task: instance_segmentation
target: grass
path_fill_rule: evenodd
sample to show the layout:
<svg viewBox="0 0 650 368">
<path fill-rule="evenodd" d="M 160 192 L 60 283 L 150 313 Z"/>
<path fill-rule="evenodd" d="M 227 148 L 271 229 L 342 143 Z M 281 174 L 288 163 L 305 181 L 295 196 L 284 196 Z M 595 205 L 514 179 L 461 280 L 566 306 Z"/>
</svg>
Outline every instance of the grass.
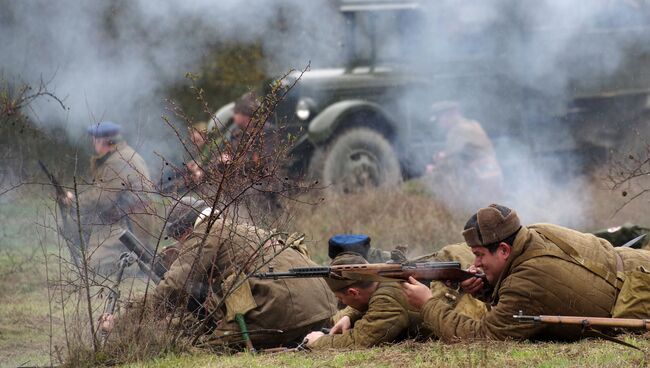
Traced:
<svg viewBox="0 0 650 368">
<path fill-rule="evenodd" d="M 335 368 L 342 367 L 369 368 L 392 367 L 619 367 L 635 367 L 644 366 L 648 363 L 645 357 L 650 349 L 650 342 L 644 338 L 628 336 L 625 340 L 643 348 L 641 352 L 605 341 L 589 340 L 571 344 L 550 343 L 478 342 L 447 345 L 439 342 L 413 343 L 409 342 L 366 350 L 280 353 L 270 355 L 242 353 L 229 356 L 217 356 L 212 354 L 202 353 L 187 355 L 170 355 L 148 362 L 125 365 L 124 368 L 173 367 L 327 367 Z"/>
<path fill-rule="evenodd" d="M 209 352 L 194 350 L 185 354 L 160 352 L 157 358 L 139 362 L 137 353 L 128 359 L 134 362 L 123 367 L 413 367 L 479 367 L 490 366 L 529 367 L 631 367 L 647 365 L 645 356 L 650 350 L 650 341 L 637 335 L 625 338 L 641 348 L 643 353 L 610 342 L 590 340 L 572 344 L 496 342 L 478 342 L 447 345 L 437 342 L 400 344 L 359 351 L 330 351 L 301 353 L 216 355 Z M 0 367 L 59 364 L 57 353 L 50 354 L 58 347 L 63 358 L 67 353 L 59 294 L 48 295 L 48 281 L 56 280 L 58 269 L 58 248 L 50 231 L 42 223 L 49 212 L 37 202 L 12 200 L 1 203 L 0 218 L 3 222 L 0 245 Z M 423 194 L 414 183 L 407 183 L 400 193 L 373 192 L 343 197 L 329 197 L 316 206 L 294 204 L 292 229 L 307 233 L 311 254 L 320 263 L 326 262 L 327 240 L 332 234 L 340 232 L 362 232 L 370 235 L 374 246 L 390 249 L 399 244 L 408 244 L 412 256 L 434 251 L 444 245 L 460 241 L 460 228 L 468 214 L 452 212 L 429 195 Z M 122 295 L 134 290 L 134 296 L 142 289 L 126 280 Z M 95 297 L 92 302 L 97 318 L 105 299 Z M 605 201 L 598 201 L 599 210 L 590 214 L 590 218 L 599 218 L 598 211 L 608 211 Z M 77 312 L 72 298 L 67 304 L 67 317 Z M 49 270 L 47 274 L 41 243 L 47 246 Z M 591 226 L 600 227 L 604 222 L 590 221 Z M 597 192 L 593 198 L 607 198 L 602 192 Z"/>
</svg>

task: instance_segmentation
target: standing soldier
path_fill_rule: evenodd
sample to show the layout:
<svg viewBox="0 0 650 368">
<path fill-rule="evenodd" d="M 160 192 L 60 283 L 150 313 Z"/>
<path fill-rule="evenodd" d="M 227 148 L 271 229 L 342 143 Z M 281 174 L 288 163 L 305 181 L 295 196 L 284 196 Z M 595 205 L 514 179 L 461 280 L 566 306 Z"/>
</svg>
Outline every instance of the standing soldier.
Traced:
<svg viewBox="0 0 650 368">
<path fill-rule="evenodd" d="M 433 157 L 433 163 L 427 166 L 427 172 L 446 176 L 452 172 L 450 186 L 460 188 L 467 206 L 475 208 L 475 202 L 479 201 L 484 203 L 485 198 L 480 198 L 488 195 L 490 200 L 501 197 L 503 193 L 503 180 L 502 173 L 492 142 L 479 122 L 466 118 L 462 113 L 458 103 L 449 101 L 442 101 L 432 104 L 432 119 L 445 135 L 444 148 Z"/>
<path fill-rule="evenodd" d="M 81 225 L 86 237 L 88 253 L 92 260 L 91 264 L 103 273 L 110 272 L 124 249 L 117 237 L 123 228 L 128 228 L 147 244 L 152 235 L 153 217 L 150 208 L 151 183 L 148 169 L 142 157 L 127 144 L 122 136 L 122 127 L 118 124 L 110 122 L 101 122 L 90 126 L 86 129 L 91 137 L 96 155 L 91 158 L 91 184 L 85 187 L 80 186 L 78 202 L 80 207 Z M 74 195 L 69 192 L 70 203 L 74 203 Z"/>
<path fill-rule="evenodd" d="M 233 121 L 236 127 L 232 134 L 227 150 L 221 156 L 221 163 L 229 163 L 237 157 L 243 157 L 243 162 L 238 163 L 236 180 L 242 182 L 242 187 L 253 186 L 243 197 L 245 201 L 241 207 L 246 207 L 249 217 L 256 217 L 264 223 L 266 216 L 276 214 L 280 207 L 278 194 L 282 189 L 279 170 L 280 163 L 277 159 L 278 150 L 281 149 L 277 131 L 265 115 L 260 103 L 253 93 L 247 93 L 235 102 Z"/>
</svg>

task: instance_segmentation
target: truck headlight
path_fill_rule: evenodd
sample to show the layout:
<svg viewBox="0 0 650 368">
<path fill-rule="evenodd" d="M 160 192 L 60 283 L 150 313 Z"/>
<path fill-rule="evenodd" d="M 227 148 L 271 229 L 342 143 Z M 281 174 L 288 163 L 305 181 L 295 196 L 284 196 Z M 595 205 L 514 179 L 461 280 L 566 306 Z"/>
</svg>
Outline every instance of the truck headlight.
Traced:
<svg viewBox="0 0 650 368">
<path fill-rule="evenodd" d="M 297 102 L 295 113 L 298 118 L 303 121 L 309 119 L 315 107 L 315 104 L 313 100 L 309 98 L 302 98 Z"/>
</svg>

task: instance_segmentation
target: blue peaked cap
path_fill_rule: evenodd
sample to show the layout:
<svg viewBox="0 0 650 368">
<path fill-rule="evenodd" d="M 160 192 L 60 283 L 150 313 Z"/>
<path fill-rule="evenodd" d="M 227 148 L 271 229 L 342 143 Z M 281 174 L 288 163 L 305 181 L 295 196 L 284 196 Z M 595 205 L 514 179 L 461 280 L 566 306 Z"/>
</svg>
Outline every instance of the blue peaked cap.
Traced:
<svg viewBox="0 0 650 368">
<path fill-rule="evenodd" d="M 355 252 L 361 255 L 366 259 L 370 245 L 370 237 L 363 234 L 338 234 L 331 237 L 328 242 L 328 254 L 331 259 L 334 259 L 339 253 L 346 252 Z"/>
<path fill-rule="evenodd" d="M 122 132 L 122 126 L 118 124 L 108 121 L 104 121 L 88 126 L 87 133 L 92 136 L 98 138 L 112 137 L 118 135 Z"/>
</svg>

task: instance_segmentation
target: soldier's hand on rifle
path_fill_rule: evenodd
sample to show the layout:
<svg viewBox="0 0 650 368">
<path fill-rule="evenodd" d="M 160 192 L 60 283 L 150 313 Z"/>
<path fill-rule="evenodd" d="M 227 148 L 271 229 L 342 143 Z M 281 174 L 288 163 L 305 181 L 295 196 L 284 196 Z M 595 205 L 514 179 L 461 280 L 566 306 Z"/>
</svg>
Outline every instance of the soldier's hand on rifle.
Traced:
<svg viewBox="0 0 650 368">
<path fill-rule="evenodd" d="M 303 340 L 307 340 L 307 346 L 314 343 L 316 340 L 325 335 L 323 332 L 318 331 L 314 331 L 305 336 L 307 337 Z"/>
<path fill-rule="evenodd" d="M 115 316 L 112 314 L 107 313 L 103 313 L 99 318 L 98 323 L 98 330 L 101 332 L 108 334 L 113 330 L 115 323 Z"/>
<path fill-rule="evenodd" d="M 432 293 L 429 287 L 419 282 L 411 276 L 407 282 L 402 282 L 401 285 L 407 300 L 409 304 L 419 310 L 420 310 L 427 301 L 433 297 Z"/>
<path fill-rule="evenodd" d="M 350 330 L 352 326 L 351 321 L 349 316 L 344 316 L 331 328 L 329 333 L 330 335 L 339 334 L 345 333 L 346 331 Z"/>
<path fill-rule="evenodd" d="M 477 277 L 473 277 L 463 281 L 460 284 L 461 289 L 465 292 L 470 294 L 476 296 L 481 293 L 485 285 L 484 284 L 482 279 Z M 473 265 L 467 269 L 468 272 L 476 274 L 480 272 L 480 269 L 479 269 Z"/>
</svg>

